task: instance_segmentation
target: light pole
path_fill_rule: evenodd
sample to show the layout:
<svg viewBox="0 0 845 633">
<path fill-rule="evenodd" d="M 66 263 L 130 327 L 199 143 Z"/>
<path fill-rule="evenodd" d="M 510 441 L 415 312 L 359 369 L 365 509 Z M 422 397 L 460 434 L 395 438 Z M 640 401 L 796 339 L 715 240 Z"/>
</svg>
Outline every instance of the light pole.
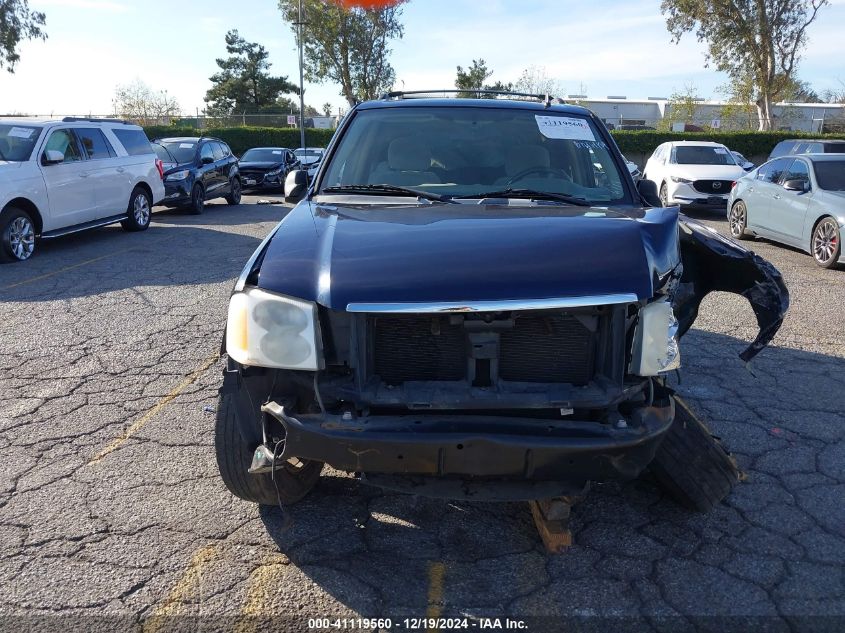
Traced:
<svg viewBox="0 0 845 633">
<path fill-rule="evenodd" d="M 304 82 L 303 59 L 303 29 L 304 25 L 303 18 L 303 0 L 299 0 L 299 16 L 297 24 L 298 30 L 299 56 L 300 95 L 300 127 L 301 147 L 305 149 L 304 105 Z"/>
</svg>

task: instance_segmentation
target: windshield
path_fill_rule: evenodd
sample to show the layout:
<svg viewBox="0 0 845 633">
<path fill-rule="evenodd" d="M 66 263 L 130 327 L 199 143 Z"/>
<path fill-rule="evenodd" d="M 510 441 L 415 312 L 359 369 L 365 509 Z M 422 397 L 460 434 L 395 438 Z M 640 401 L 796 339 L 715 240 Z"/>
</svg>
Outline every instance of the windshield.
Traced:
<svg viewBox="0 0 845 633">
<path fill-rule="evenodd" d="M 432 194 L 453 197 L 481 196 L 509 189 L 528 190 L 575 197 L 591 202 L 621 202 L 625 196 L 622 178 L 610 151 L 588 117 L 545 110 L 506 108 L 436 107 L 420 106 L 403 108 L 388 108 L 359 111 L 340 141 L 321 183 L 321 188 L 380 184 L 412 188 Z"/>
<path fill-rule="evenodd" d="M 17 125 L 0 124 L 0 161 L 24 162 L 29 160 L 36 142 L 39 137 L 41 128 L 37 127 Z"/>
<path fill-rule="evenodd" d="M 822 161 L 814 162 L 814 169 L 818 185 L 821 189 L 833 191 L 845 191 L 845 160 L 838 161 Z"/>
<path fill-rule="evenodd" d="M 161 141 L 160 143 L 175 159 L 178 164 L 193 162 L 195 158 L 197 142 L 188 140 L 180 141 Z"/>
<path fill-rule="evenodd" d="M 678 164 L 707 165 L 736 165 L 737 163 L 727 148 L 722 147 L 704 146 L 676 146 L 673 151 L 673 163 Z"/>
<path fill-rule="evenodd" d="M 259 148 L 246 151 L 240 159 L 243 162 L 283 162 L 285 149 L 281 148 Z"/>
<path fill-rule="evenodd" d="M 305 149 L 299 148 L 294 151 L 296 158 L 317 159 L 321 158 L 323 154 L 323 150 L 313 149 Z"/>
<path fill-rule="evenodd" d="M 152 146 L 155 153 L 160 160 L 165 163 L 173 163 L 177 162 L 176 160 L 165 147 L 158 143 L 151 143 Z"/>
</svg>

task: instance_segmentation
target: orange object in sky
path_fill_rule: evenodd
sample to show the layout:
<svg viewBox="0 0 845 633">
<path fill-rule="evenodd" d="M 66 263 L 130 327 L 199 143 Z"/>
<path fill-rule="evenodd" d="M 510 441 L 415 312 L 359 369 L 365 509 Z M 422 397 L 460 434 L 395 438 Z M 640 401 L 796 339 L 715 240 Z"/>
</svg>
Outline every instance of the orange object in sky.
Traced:
<svg viewBox="0 0 845 633">
<path fill-rule="evenodd" d="M 334 0 L 339 4 L 345 8 L 350 9 L 356 7 L 366 9 L 380 9 L 399 4 L 400 0 Z"/>
</svg>

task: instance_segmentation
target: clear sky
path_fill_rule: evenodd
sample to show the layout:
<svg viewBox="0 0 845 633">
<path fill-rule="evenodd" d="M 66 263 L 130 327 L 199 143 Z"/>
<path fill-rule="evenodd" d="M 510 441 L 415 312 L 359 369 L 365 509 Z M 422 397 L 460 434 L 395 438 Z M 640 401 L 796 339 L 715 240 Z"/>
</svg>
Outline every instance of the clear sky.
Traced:
<svg viewBox="0 0 845 633">
<path fill-rule="evenodd" d="M 405 38 L 394 43 L 392 61 L 397 73 L 397 89 L 453 88 L 456 65 L 468 66 L 473 58 L 484 58 L 495 73 L 491 80 L 514 81 L 525 67 L 538 66 L 560 82 L 566 94 L 578 93 L 583 86 L 589 96 L 625 95 L 631 98 L 666 96 L 692 82 L 704 98 L 718 98 L 717 88 L 727 79 L 704 65 L 703 48 L 690 34 L 678 45 L 672 44 L 655 0 L 413 0 L 404 9 Z M 0 70 L 0 113 L 17 112 L 32 114 L 106 114 L 111 112 L 115 86 L 137 78 L 176 97 L 185 113 L 204 108 L 203 98 L 216 67 L 215 58 L 225 55 L 224 34 L 234 27 L 248 40 L 260 42 L 268 49 L 273 72 L 299 81 L 295 41 L 274 0 L 168 0 L 30 0 L 31 8 L 47 12 L 47 42 L 27 42 L 21 48 L 22 59 L 13 76 Z M 841 88 L 845 78 L 845 0 L 833 0 L 809 31 L 810 41 L 798 74 L 820 92 L 827 88 Z M 306 101 L 317 108 L 330 101 L 336 109 L 345 104 L 335 84 L 306 85 Z"/>
</svg>

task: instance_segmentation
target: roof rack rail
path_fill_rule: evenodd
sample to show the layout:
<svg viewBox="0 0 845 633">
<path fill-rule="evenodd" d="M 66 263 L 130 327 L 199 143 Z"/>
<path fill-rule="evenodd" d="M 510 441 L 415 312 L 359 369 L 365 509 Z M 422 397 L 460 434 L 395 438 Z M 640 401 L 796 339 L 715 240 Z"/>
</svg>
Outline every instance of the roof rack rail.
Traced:
<svg viewBox="0 0 845 633">
<path fill-rule="evenodd" d="M 94 122 L 115 123 L 120 124 L 131 125 L 132 123 L 126 120 L 110 118 L 99 118 L 79 117 L 75 117 L 70 116 L 62 118 L 62 122 L 68 123 L 73 122 Z"/>
<path fill-rule="evenodd" d="M 534 99 L 543 103 L 548 107 L 553 104 L 565 104 L 564 100 L 549 94 L 537 94 L 498 90 L 480 89 L 463 90 L 453 89 L 435 89 L 431 90 L 399 91 L 392 91 L 382 95 L 381 100 L 401 100 L 405 98 L 418 98 L 424 95 L 467 95 L 471 98 L 478 98 L 483 95 L 517 97 Z"/>
</svg>

